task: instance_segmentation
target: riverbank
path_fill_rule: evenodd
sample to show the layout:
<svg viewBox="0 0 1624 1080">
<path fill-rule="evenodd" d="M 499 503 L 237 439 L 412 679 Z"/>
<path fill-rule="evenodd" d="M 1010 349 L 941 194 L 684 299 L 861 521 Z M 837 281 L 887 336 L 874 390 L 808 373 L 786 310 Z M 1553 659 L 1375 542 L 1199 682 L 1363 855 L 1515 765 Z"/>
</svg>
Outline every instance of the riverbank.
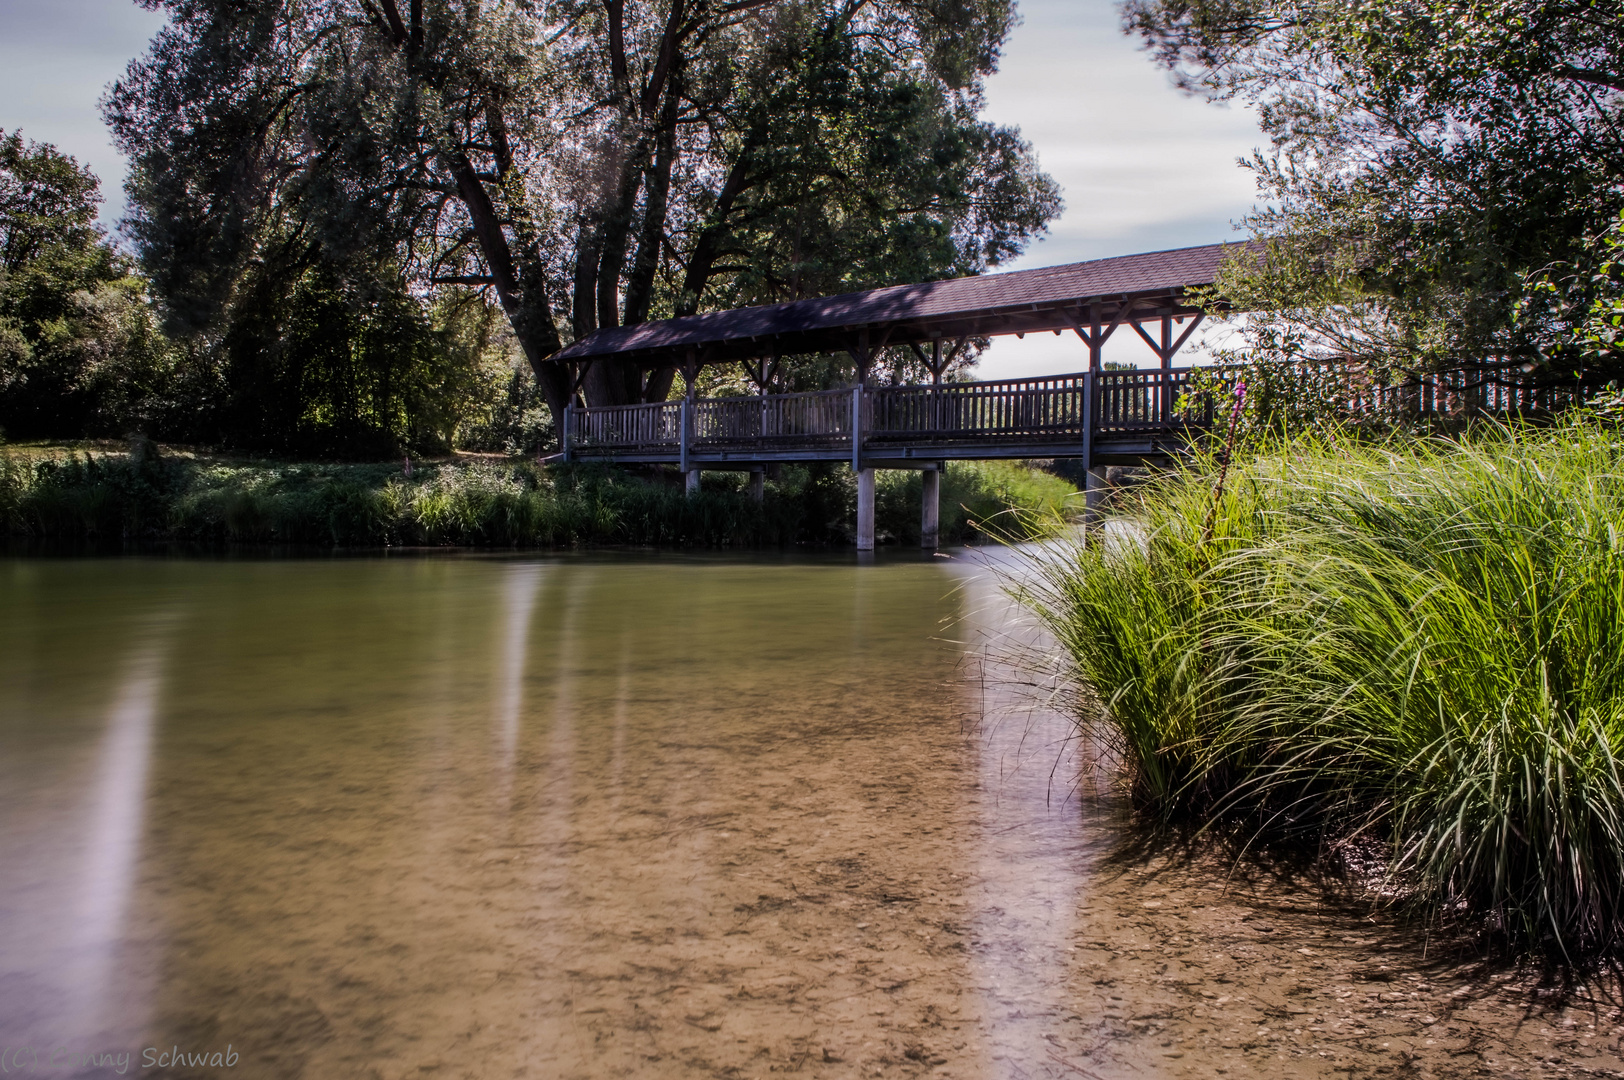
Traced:
<svg viewBox="0 0 1624 1080">
<path fill-rule="evenodd" d="M 1213 468 L 1197 468 L 1124 497 L 1138 530 L 1107 543 L 1050 551 L 1026 597 L 1066 647 L 1084 692 L 1079 714 L 1121 754 L 1139 813 L 1166 824 L 1207 826 L 1320 850 L 1375 898 L 1402 906 L 1431 927 L 1452 926 L 1483 935 L 1484 943 L 1566 959 L 1615 954 L 1624 941 L 1624 630 L 1624 444 L 1615 430 L 1576 426 L 1541 432 L 1518 431 L 1465 443 L 1404 441 L 1376 447 L 1300 441 L 1235 464 L 1222 482 Z"/>
<path fill-rule="evenodd" d="M 707 473 L 699 494 L 686 495 L 676 475 L 578 466 L 545 466 L 491 455 L 405 463 L 334 463 L 251 460 L 141 443 L 0 447 L 0 532 L 58 542 L 164 541 L 340 547 L 441 546 L 548 548 L 599 545 L 738 547 L 846 544 L 854 533 L 855 484 L 847 469 L 788 466 L 768 482 L 765 498 L 757 503 L 746 494 L 742 473 Z M 994 536 L 1032 538 L 1060 526 L 1081 507 L 1070 482 L 1026 464 L 953 462 L 944 471 L 940 535 L 947 544 Z M 881 471 L 876 502 L 880 541 L 918 544 L 919 474 Z"/>
</svg>

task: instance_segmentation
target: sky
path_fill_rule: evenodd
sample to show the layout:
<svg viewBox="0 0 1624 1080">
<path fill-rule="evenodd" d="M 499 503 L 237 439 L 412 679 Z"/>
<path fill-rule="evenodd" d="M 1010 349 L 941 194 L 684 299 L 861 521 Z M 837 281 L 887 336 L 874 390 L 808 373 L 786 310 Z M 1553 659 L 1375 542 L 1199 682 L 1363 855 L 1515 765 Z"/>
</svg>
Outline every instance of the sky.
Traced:
<svg viewBox="0 0 1624 1080">
<path fill-rule="evenodd" d="M 1120 30 L 1115 0 L 1019 0 L 1022 22 L 1011 35 L 998 71 L 988 83 L 986 119 L 1019 127 L 1038 155 L 1040 165 L 1061 184 L 1066 207 L 1047 235 L 1004 269 L 1021 269 L 1240 239 L 1234 226 L 1256 202 L 1253 176 L 1237 163 L 1265 142 L 1252 113 L 1244 108 L 1211 104 L 1176 89 L 1167 73 Z M 999 379 L 1072 372 L 1086 368 L 1086 351 L 1074 334 L 995 338 L 978 365 L 979 378 Z M 1153 366 L 1160 362 L 1132 331 L 1120 328 L 1105 346 L 1104 359 Z M 1204 342 L 1221 342 L 1227 330 L 1220 324 L 1202 329 L 1175 362 L 1202 354 Z"/>
<path fill-rule="evenodd" d="M 0 0 L 0 127 L 9 133 L 20 128 L 26 139 L 49 143 L 91 167 L 103 183 L 102 224 L 111 227 L 123 214 L 124 161 L 111 142 L 97 104 L 103 92 L 163 24 L 162 16 L 140 9 L 132 0 Z"/>
<path fill-rule="evenodd" d="M 1251 175 L 1236 163 L 1264 141 L 1251 114 L 1244 109 L 1214 105 L 1181 93 L 1120 28 L 1114 0 L 1019 0 L 1022 20 L 1008 42 L 999 71 L 988 83 L 986 118 L 1020 128 L 1037 152 L 1041 164 L 1062 186 L 1066 209 L 1049 234 L 1004 269 L 1017 269 L 1238 239 L 1234 226 L 1256 199 Z M 96 104 L 107 86 L 144 47 L 163 19 L 128 0 L 0 0 L 0 128 L 53 144 L 90 166 L 103 181 L 103 224 L 111 228 L 123 214 L 124 162 L 111 143 Z M 1070 334 L 997 339 L 978 365 L 982 378 L 1014 378 L 1075 371 L 1085 366 L 1083 346 Z M 1151 365 L 1156 357 L 1132 334 L 1121 330 L 1106 346 L 1105 359 Z M 1203 335 L 1206 341 L 1222 337 L 1221 326 Z M 1198 356 L 1201 346 L 1192 342 L 1185 353 Z"/>
</svg>

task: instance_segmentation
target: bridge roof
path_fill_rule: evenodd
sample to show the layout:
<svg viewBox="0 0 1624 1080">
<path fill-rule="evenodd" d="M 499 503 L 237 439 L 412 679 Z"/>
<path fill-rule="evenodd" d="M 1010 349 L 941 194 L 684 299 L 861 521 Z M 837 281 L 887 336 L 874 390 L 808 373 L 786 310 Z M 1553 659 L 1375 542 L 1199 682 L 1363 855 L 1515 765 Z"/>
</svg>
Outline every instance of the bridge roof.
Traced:
<svg viewBox="0 0 1624 1080">
<path fill-rule="evenodd" d="M 744 308 L 595 331 L 552 357 L 569 363 L 609 355 L 638 359 L 651 365 L 680 364 L 688 357 L 703 363 L 785 354 L 838 351 L 946 339 L 1064 330 L 1088 325 L 1097 304 L 1100 319 L 1134 321 L 1166 314 L 1187 315 L 1199 310 L 1186 298 L 1190 288 L 1212 284 L 1222 262 L 1251 248 L 1244 241 L 1130 255 L 1049 267 L 882 288 L 766 306 Z"/>
</svg>

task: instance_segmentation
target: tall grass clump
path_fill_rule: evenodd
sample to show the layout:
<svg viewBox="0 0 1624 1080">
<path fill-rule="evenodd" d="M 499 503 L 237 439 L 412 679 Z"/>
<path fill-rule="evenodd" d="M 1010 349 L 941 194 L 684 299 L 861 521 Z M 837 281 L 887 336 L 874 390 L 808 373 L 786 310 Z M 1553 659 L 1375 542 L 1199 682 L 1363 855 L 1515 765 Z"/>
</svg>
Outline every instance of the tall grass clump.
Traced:
<svg viewBox="0 0 1624 1080">
<path fill-rule="evenodd" d="M 1465 441 L 1394 442 L 1377 446 L 1299 439 L 1235 463 L 1220 491 L 1211 463 L 1199 464 L 1139 492 L 1128 522 L 1102 542 L 1051 549 L 1026 594 L 1069 653 L 1092 701 L 1085 714 L 1120 746 L 1138 805 L 1162 819 L 1244 822 L 1261 831 L 1380 843 L 1387 853 L 1390 881 L 1430 913 L 1475 913 L 1519 945 L 1575 954 L 1617 950 L 1624 923 L 1624 513 L 1624 443 L 1616 429 L 1577 424 L 1546 431 L 1497 431 Z"/>
</svg>

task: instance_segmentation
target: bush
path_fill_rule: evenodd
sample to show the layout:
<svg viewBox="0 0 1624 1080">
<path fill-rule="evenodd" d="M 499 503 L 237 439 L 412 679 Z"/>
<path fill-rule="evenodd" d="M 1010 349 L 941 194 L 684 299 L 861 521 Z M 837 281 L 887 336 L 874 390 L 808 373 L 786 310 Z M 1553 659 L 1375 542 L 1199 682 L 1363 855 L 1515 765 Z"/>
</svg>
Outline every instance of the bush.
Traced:
<svg viewBox="0 0 1624 1080">
<path fill-rule="evenodd" d="M 1139 806 L 1162 819 L 1245 822 L 1265 833 L 1379 839 L 1388 853 L 1390 873 L 1426 911 L 1474 911 L 1521 945 L 1575 953 L 1617 949 L 1624 920 L 1624 666 L 1624 445 L 1616 431 L 1576 424 L 1547 432 L 1513 431 L 1468 442 L 1393 443 L 1374 447 L 1300 439 L 1233 467 L 1222 492 L 1208 463 L 1139 492 L 1134 527 L 1111 543 L 1050 549 L 1025 595 L 1063 642 L 1093 700 L 1083 716 L 1120 746 Z"/>
<path fill-rule="evenodd" d="M 699 494 L 688 496 L 676 476 L 642 476 L 604 467 L 574 465 L 543 468 L 523 461 L 419 464 L 408 477 L 398 464 L 279 464 L 159 456 L 143 441 L 132 455 L 86 452 L 0 451 L 0 517 L 6 531 L 54 540 L 163 539 L 210 543 L 266 543 L 335 546 L 428 545 L 550 547 L 596 544 L 678 547 L 751 547 L 848 542 L 855 494 L 849 469 L 822 466 L 786 467 L 759 504 L 745 493 L 743 474 L 709 473 Z M 1061 524 L 1070 488 L 1060 479 L 1012 465 L 950 467 L 943 486 L 943 537 L 948 541 L 995 532 L 1026 536 Z M 890 535 L 918 543 L 919 475 L 884 472 L 877 502 Z"/>
</svg>

